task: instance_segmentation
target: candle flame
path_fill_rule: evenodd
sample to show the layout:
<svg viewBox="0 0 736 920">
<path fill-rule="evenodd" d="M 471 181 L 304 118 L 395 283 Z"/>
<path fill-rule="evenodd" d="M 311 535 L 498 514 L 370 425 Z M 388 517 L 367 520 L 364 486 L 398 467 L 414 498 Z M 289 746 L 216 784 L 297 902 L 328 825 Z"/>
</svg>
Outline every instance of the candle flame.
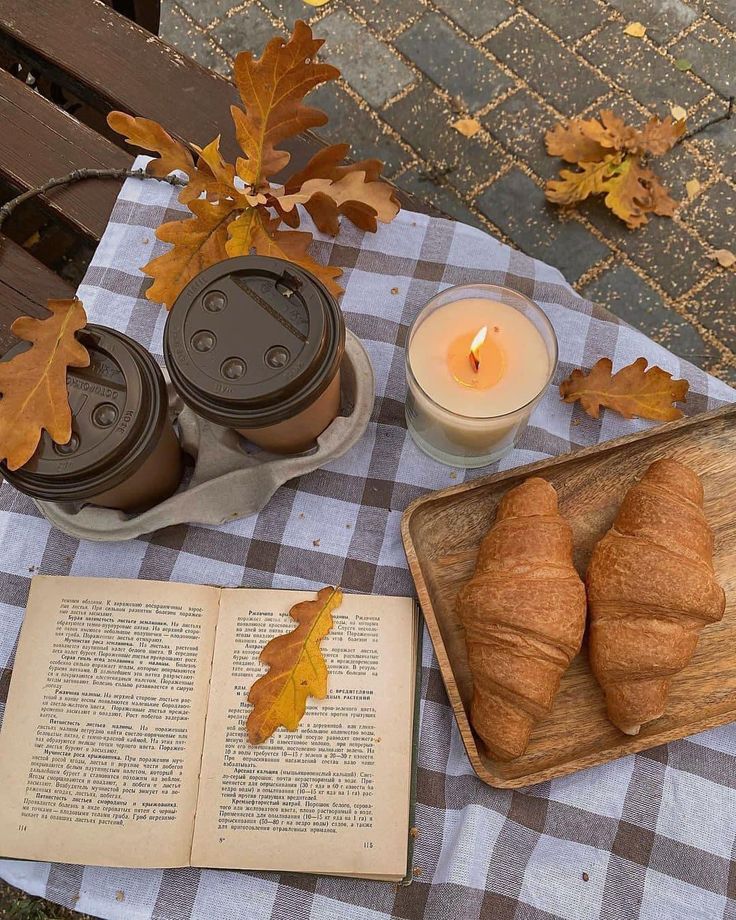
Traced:
<svg viewBox="0 0 736 920">
<path fill-rule="evenodd" d="M 476 373 L 478 371 L 480 364 L 480 350 L 487 336 L 487 326 L 483 326 L 476 334 L 471 343 L 469 355 L 470 363 Z"/>
</svg>

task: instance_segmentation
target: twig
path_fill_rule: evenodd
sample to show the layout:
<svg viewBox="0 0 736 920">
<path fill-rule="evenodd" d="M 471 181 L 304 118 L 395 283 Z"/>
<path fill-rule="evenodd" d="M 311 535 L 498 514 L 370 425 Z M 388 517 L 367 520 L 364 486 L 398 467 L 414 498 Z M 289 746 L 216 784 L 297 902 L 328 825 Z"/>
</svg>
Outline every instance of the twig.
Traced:
<svg viewBox="0 0 736 920">
<path fill-rule="evenodd" d="M 733 117 L 734 111 L 734 104 L 735 98 L 733 95 L 728 98 L 728 106 L 726 112 L 720 115 L 716 116 L 682 136 L 679 140 L 680 142 L 691 138 L 697 135 L 714 125 L 723 121 L 729 120 Z"/>
<path fill-rule="evenodd" d="M 166 182 L 174 186 L 186 186 L 186 181 L 174 176 L 151 176 L 141 169 L 134 169 L 117 168 L 103 169 L 83 168 L 75 170 L 64 176 L 50 179 L 41 186 L 26 191 L 2 205 L 0 209 L 0 228 L 17 207 L 26 201 L 61 186 L 65 186 L 86 179 L 123 179 L 127 178 L 150 179 Z"/>
</svg>

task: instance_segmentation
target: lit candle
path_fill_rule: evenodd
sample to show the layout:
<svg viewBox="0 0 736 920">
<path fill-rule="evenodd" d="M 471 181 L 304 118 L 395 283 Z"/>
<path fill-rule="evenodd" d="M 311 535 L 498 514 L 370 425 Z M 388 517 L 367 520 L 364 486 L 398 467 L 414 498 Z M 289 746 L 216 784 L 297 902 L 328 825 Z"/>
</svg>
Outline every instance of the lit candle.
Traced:
<svg viewBox="0 0 736 920">
<path fill-rule="evenodd" d="M 406 413 L 409 430 L 420 447 L 432 456 L 453 466 L 476 467 L 490 463 L 511 449 L 525 427 L 531 413 L 553 375 L 557 357 L 557 344 L 553 329 L 542 310 L 517 292 L 491 285 L 469 285 L 445 290 L 426 305 L 410 330 L 406 359 L 408 390 Z"/>
</svg>

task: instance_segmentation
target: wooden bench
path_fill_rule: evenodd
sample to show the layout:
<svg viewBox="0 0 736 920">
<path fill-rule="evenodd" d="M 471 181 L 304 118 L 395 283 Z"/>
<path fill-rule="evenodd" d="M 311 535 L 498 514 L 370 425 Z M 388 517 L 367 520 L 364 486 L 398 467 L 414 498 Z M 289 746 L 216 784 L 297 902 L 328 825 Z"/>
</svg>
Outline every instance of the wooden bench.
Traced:
<svg viewBox="0 0 736 920">
<path fill-rule="evenodd" d="M 230 126 L 230 105 L 237 100 L 236 90 L 228 80 L 198 65 L 142 27 L 98 0 L 0 0 L 0 69 L 0 149 L 0 201 L 81 167 L 126 167 L 133 161 L 133 151 L 104 123 L 107 113 L 114 109 L 153 118 L 179 136 L 203 145 L 222 132 L 224 153 L 233 158 L 237 153 Z M 121 183 L 116 180 L 91 180 L 53 191 L 24 205 L 6 222 L 0 242 L 0 355 L 14 339 L 7 330 L 20 313 L 41 314 L 47 297 L 68 297 L 73 287 L 58 275 L 60 250 L 96 243 L 104 230 Z M 303 135 L 286 145 L 292 154 L 292 165 L 299 167 L 323 144 L 315 135 Z M 56 96 L 73 103 L 74 114 L 45 97 L 14 75 L 18 71 L 39 76 L 39 85 L 53 85 Z M 145 24 L 156 26 L 158 4 L 153 0 L 128 0 Z M 60 243 L 44 248 L 43 239 L 50 223 Z M 402 205 L 414 210 L 430 210 L 402 192 Z"/>
</svg>

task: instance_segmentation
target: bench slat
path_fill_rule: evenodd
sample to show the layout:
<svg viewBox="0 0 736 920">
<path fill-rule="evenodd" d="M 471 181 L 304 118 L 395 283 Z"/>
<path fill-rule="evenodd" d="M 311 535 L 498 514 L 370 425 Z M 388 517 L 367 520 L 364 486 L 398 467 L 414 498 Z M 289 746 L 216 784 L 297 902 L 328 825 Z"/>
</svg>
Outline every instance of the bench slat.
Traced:
<svg viewBox="0 0 736 920">
<path fill-rule="evenodd" d="M 13 321 L 20 315 L 46 316 L 45 306 L 48 299 L 72 297 L 74 293 L 73 287 L 37 260 L 28 252 L 8 238 L 0 235 L 0 356 L 18 340 L 8 331 Z"/>
<path fill-rule="evenodd" d="M 61 176 L 77 168 L 128 167 L 132 161 L 132 157 L 98 134 L 6 72 L 0 70 L 0 122 L 9 128 L 0 132 L 0 175 L 20 191 L 39 186 L 51 178 Z M 52 191 L 42 200 L 88 237 L 99 238 L 105 227 L 121 183 L 115 180 L 95 180 L 76 184 Z"/>
<path fill-rule="evenodd" d="M 96 0 L 0 0 L 0 46 L 29 62 L 40 64 L 48 75 L 103 112 L 118 109 L 157 120 L 173 133 L 202 145 L 221 133 L 223 154 L 232 158 L 238 154 L 233 134 L 227 127 L 231 124 L 230 105 L 239 101 L 235 87 L 226 79 L 194 62 L 169 45 Z M 301 167 L 323 143 L 312 136 L 303 136 L 286 143 L 297 166 Z"/>
</svg>

